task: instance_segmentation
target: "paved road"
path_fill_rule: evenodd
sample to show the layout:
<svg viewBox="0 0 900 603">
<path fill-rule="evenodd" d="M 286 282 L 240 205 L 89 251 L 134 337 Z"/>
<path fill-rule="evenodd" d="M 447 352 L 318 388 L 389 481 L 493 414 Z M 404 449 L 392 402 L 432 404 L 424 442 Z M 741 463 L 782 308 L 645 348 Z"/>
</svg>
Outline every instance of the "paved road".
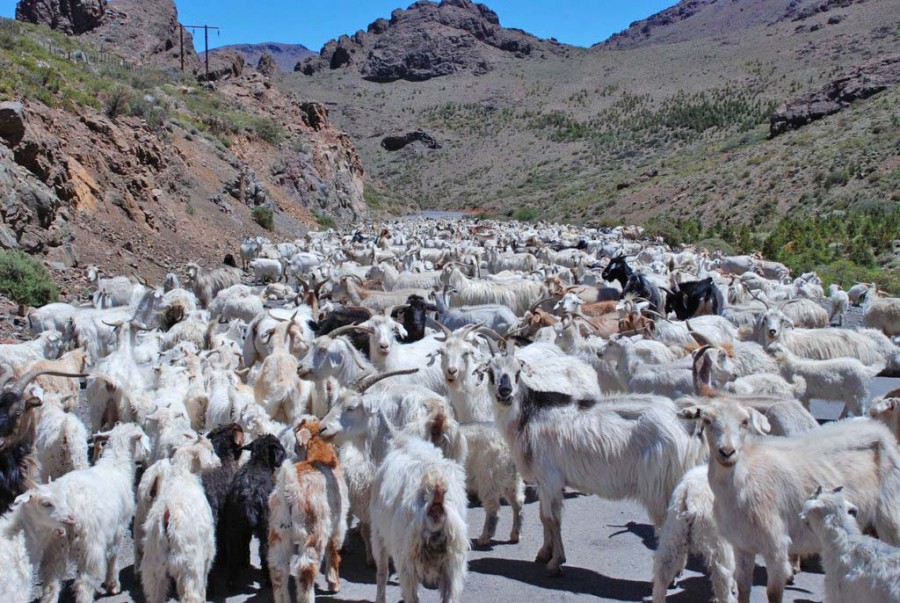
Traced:
<svg viewBox="0 0 900 603">
<path fill-rule="evenodd" d="M 515 546 L 505 543 L 511 523 L 509 508 L 503 507 L 497 534 L 500 540 L 489 550 L 471 552 L 464 602 L 553 603 L 575 601 L 640 601 L 651 594 L 653 531 L 645 513 L 638 504 L 620 501 L 616 502 L 570 493 L 565 504 L 563 531 L 568 561 L 561 578 L 546 577 L 542 566 L 532 562 L 542 540 L 537 504 L 532 496 L 526 506 L 526 520 L 521 542 Z M 365 566 L 360 542 L 354 532 L 349 542 L 342 569 L 342 592 L 334 596 L 320 591 L 320 600 L 352 603 L 375 600 L 375 571 Z M 792 602 L 821 602 L 823 598 L 823 576 L 814 563 L 810 563 L 787 590 L 785 600 Z M 696 564 L 691 564 L 677 588 L 670 591 L 669 601 L 684 603 L 708 601 L 711 596 L 708 582 Z M 261 571 L 256 570 L 248 577 L 244 588 L 227 596 L 211 596 L 211 600 L 231 603 L 258 603 L 271 601 L 270 591 L 263 587 Z M 116 597 L 100 597 L 101 601 L 110 603 L 141 602 L 143 598 L 134 579 L 131 546 L 129 541 L 119 560 L 125 565 L 121 578 L 126 592 Z M 752 596 L 753 603 L 765 603 L 765 570 L 758 566 Z M 481 507 L 472 507 L 467 514 L 470 535 L 478 535 L 484 516 Z M 836 404 L 816 403 L 812 408 L 819 418 L 834 418 L 841 410 Z M 880 395 L 900 385 L 900 379 L 879 379 L 874 382 L 873 395 Z M 388 601 L 400 601 L 399 586 L 392 580 L 388 590 Z M 437 592 L 419 589 L 424 603 L 439 601 Z M 68 590 L 62 600 L 73 601 Z M 254 553 L 253 562 L 258 568 L 258 556 Z M 321 576 L 317 584 L 324 586 Z"/>
</svg>

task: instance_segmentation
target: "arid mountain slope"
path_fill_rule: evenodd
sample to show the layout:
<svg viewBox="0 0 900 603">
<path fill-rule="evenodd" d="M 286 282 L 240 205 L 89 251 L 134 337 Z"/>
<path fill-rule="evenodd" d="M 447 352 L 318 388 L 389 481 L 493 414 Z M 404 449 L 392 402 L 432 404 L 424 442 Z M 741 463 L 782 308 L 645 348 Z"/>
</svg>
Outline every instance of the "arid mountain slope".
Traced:
<svg viewBox="0 0 900 603">
<path fill-rule="evenodd" d="M 799 22 L 783 16 L 814 3 L 762 0 L 755 2 L 707 2 L 692 20 L 724 11 L 735 18 L 731 30 L 703 35 L 699 24 L 688 40 L 616 49 L 601 47 L 515 55 L 500 51 L 491 56 L 494 68 L 484 73 L 463 69 L 424 81 L 376 82 L 366 76 L 359 57 L 351 59 L 350 68 L 322 69 L 281 79 L 278 84 L 326 101 L 338 126 L 350 133 L 375 184 L 367 197 L 377 205 L 383 195 L 403 198 L 424 208 L 449 208 L 564 220 L 643 220 L 660 215 L 753 222 L 776 218 L 779 210 L 857 207 L 886 202 L 896 204 L 900 182 L 895 85 L 789 134 L 769 139 L 769 119 L 779 105 L 824 89 L 871 61 L 895 53 L 900 45 L 900 4 L 891 0 L 869 0 L 815 13 Z M 414 142 L 391 152 L 381 144 L 386 136 L 403 136 L 420 131 L 436 144 Z M 434 4 L 416 3 L 408 11 L 434 12 Z"/>
<path fill-rule="evenodd" d="M 297 63 L 317 54 L 302 45 L 270 42 L 256 44 L 239 44 L 223 46 L 210 51 L 210 56 L 215 56 L 224 52 L 237 52 L 244 56 L 247 64 L 255 67 L 263 54 L 271 54 L 279 69 L 286 72 L 292 72 Z M 204 53 L 200 53 L 201 61 Z"/>
<path fill-rule="evenodd" d="M 326 106 L 281 92 L 268 78 L 249 67 L 210 84 L 198 84 L 193 76 L 156 63 L 137 68 L 113 54 L 109 45 L 102 51 L 91 42 L 106 26 L 73 38 L 39 26 L 0 21 L 0 102 L 0 230 L 0 248 L 20 248 L 60 265 L 95 263 L 117 272 L 135 271 L 155 278 L 192 260 L 216 265 L 242 235 L 267 233 L 260 225 L 272 221 L 271 238 L 294 238 L 316 223 L 348 222 L 363 218 L 367 211 L 363 198 L 363 167 L 350 138 L 332 126 Z M 172 58 L 165 52 L 158 57 L 162 64 Z"/>
</svg>

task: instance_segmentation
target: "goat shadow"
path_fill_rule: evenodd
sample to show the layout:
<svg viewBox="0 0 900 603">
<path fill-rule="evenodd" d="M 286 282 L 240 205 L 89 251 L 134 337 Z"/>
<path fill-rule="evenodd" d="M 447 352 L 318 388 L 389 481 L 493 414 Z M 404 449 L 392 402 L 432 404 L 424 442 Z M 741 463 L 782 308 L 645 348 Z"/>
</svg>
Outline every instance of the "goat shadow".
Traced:
<svg viewBox="0 0 900 603">
<path fill-rule="evenodd" d="M 625 534 L 633 534 L 639 538 L 645 548 L 655 551 L 658 544 L 658 539 L 654 534 L 654 530 L 652 526 L 648 524 L 644 524 L 632 521 L 630 521 L 623 525 L 606 525 L 610 528 L 620 528 L 620 530 L 609 535 L 609 539 Z"/>
<path fill-rule="evenodd" d="M 486 575 L 499 576 L 544 589 L 580 595 L 586 595 L 620 601 L 641 601 L 651 595 L 652 587 L 648 582 L 612 578 L 588 569 L 568 566 L 564 566 L 562 579 L 546 575 L 543 565 L 528 561 L 491 557 L 469 561 L 469 571 Z"/>
</svg>

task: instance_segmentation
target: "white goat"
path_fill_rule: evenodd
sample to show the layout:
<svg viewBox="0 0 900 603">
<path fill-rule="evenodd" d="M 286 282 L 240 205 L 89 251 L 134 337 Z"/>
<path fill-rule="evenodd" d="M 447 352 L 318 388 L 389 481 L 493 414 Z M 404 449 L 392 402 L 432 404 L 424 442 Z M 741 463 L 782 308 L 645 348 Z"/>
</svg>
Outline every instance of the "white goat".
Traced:
<svg viewBox="0 0 900 603">
<path fill-rule="evenodd" d="M 443 457 L 440 451 L 430 443 L 413 437 L 398 435 L 394 440 L 390 451 L 375 476 L 370 511 L 372 522 L 372 547 L 377 567 L 377 584 L 376 603 L 385 603 L 390 558 L 398 573 L 403 599 L 410 602 L 418 601 L 417 588 L 419 582 L 430 588 L 438 588 L 444 603 L 457 603 L 461 601 L 467 571 L 466 500 L 464 471 L 460 465 Z"/>
<path fill-rule="evenodd" d="M 477 495 L 485 511 L 485 519 L 481 534 L 476 541 L 477 546 L 488 546 L 496 531 L 501 501 L 504 497 L 512 508 L 513 520 L 509 538 L 509 543 L 518 543 L 522 525 L 525 496 L 524 484 L 507 445 L 501 438 L 496 426 L 490 422 L 460 424 L 468 450 L 468 454 L 465 464 L 467 490 Z"/>
<path fill-rule="evenodd" d="M 823 493 L 820 485 L 816 493 L 804 503 L 800 516 L 819 538 L 822 550 L 821 557 L 825 573 L 825 599 L 831 603 L 893 603 L 900 600 L 900 549 L 863 534 L 857 522 L 860 509 L 844 498 L 841 485 L 828 493 Z"/>
<path fill-rule="evenodd" d="M 495 354 L 484 370 L 490 378 L 497 425 L 511 451 L 517 467 L 525 479 L 536 481 L 541 502 L 540 513 L 544 531 L 544 543 L 536 559 L 545 562 L 550 573 L 559 573 L 565 557 L 561 534 L 561 516 L 564 487 L 570 487 L 612 499 L 633 498 L 643 503 L 654 525 L 659 528 L 663 523 L 671 494 L 684 472 L 703 461 L 704 453 L 699 441 L 678 418 L 671 404 L 664 399 L 650 396 L 623 397 L 619 399 L 583 399 L 557 392 L 533 390 L 524 383 L 522 377 L 530 369 L 515 357 L 508 346 L 506 355 Z M 545 446 L 547 440 L 556 441 L 556 446 Z"/>
<path fill-rule="evenodd" d="M 55 540 L 64 540 L 66 536 L 66 527 L 75 524 L 64 493 L 51 493 L 46 486 L 37 486 L 18 497 L 10 510 L 0 518 L 0 599 L 6 603 L 30 603 L 34 580 L 35 568 L 40 564 L 46 548 Z"/>
<path fill-rule="evenodd" d="M 869 386 L 872 378 L 884 369 L 882 364 L 869 368 L 854 358 L 841 358 L 826 360 L 810 360 L 799 357 L 788 350 L 786 346 L 774 343 L 770 348 L 780 365 L 782 376 L 786 379 L 792 379 L 797 375 L 806 382 L 806 390 L 800 399 L 808 406 L 810 399 L 819 398 L 844 401 L 845 405 L 841 416 L 864 416 L 865 406 L 869 399 Z"/>
<path fill-rule="evenodd" d="M 148 603 L 165 603 L 170 578 L 174 579 L 179 601 L 189 603 L 202 603 L 206 601 L 206 585 L 216 548 L 215 535 L 212 514 L 201 482 L 201 473 L 218 468 L 221 464 L 209 440 L 198 435 L 193 443 L 178 449 L 173 456 L 170 468 L 159 476 L 155 485 L 158 489 L 143 525 L 144 539 L 140 569 L 142 586 Z"/>
<path fill-rule="evenodd" d="M 65 557 L 73 558 L 76 566 L 75 597 L 77 603 L 90 603 L 102 581 L 108 594 L 118 594 L 121 590 L 116 563 L 120 545 L 134 513 L 135 507 L 133 487 L 136 464 L 149 456 L 149 440 L 139 426 L 129 423 L 116 426 L 109 432 L 95 436 L 95 441 L 107 440 L 101 457 L 93 467 L 70 472 L 48 485 L 49 493 L 64 492 L 76 521 L 69 529 L 67 543 L 53 543 L 48 551 L 47 573 L 41 572 L 44 585 L 42 600 L 47 603 L 58 600 L 60 582 L 66 571 Z"/>
<path fill-rule="evenodd" d="M 892 543 L 900 543 L 900 508 L 895 503 L 900 491 L 900 456 L 895 439 L 883 425 L 864 419 L 832 423 L 796 436 L 779 438 L 751 435 L 769 430 L 768 421 L 760 413 L 737 402 L 725 400 L 685 409 L 683 415 L 702 420 L 710 454 L 708 478 L 715 497 L 713 511 L 719 530 L 735 549 L 736 569 L 735 578 L 741 603 L 749 602 L 755 555 L 763 555 L 768 572 L 767 593 L 771 603 L 780 603 L 785 584 L 792 574 L 789 554 L 811 554 L 820 551 L 818 539 L 799 519 L 800 508 L 810 490 L 823 483 L 833 487 L 835 480 L 845 485 L 859 505 L 861 525 L 873 525 L 881 538 Z"/>
</svg>

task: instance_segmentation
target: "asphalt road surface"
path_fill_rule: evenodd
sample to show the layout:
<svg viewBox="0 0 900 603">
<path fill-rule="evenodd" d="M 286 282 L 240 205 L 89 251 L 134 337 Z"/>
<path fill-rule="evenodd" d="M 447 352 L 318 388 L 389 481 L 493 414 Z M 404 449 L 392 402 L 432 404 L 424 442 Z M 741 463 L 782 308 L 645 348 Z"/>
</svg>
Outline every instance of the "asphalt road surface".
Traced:
<svg viewBox="0 0 900 603">
<path fill-rule="evenodd" d="M 654 545 L 653 530 L 642 507 L 632 502 L 605 500 L 572 492 L 567 495 L 563 519 L 563 534 L 568 562 L 561 577 L 546 577 L 543 566 L 532 561 L 542 541 L 536 498 L 529 496 L 520 544 L 512 545 L 506 542 L 511 524 L 510 509 L 503 506 L 495 544 L 489 550 L 471 550 L 469 557 L 469 572 L 463 597 L 466 602 L 506 603 L 552 603 L 576 601 L 641 601 L 651 595 L 652 559 Z M 353 603 L 375 600 L 375 570 L 366 566 L 361 542 L 354 529 L 349 538 L 341 571 L 342 590 L 337 595 L 318 590 L 317 600 Z M 677 586 L 669 591 L 668 601 L 686 603 L 709 601 L 711 594 L 708 581 L 696 560 L 692 560 Z M 786 590 L 785 602 L 821 602 L 823 598 L 823 575 L 815 560 L 804 562 L 804 570 Z M 210 600 L 232 603 L 259 603 L 271 601 L 271 592 L 264 584 L 254 541 L 253 563 L 257 569 L 247 576 L 238 592 L 223 594 L 210 593 Z M 143 602 L 140 585 L 136 582 L 132 564 L 132 544 L 129 539 L 119 557 L 124 593 L 97 599 L 108 603 Z M 752 597 L 754 603 L 765 603 L 765 568 L 757 566 Z M 812 411 L 819 419 L 833 419 L 840 413 L 840 405 L 814 402 Z M 469 534 L 472 538 L 480 532 L 484 516 L 481 507 L 473 506 L 468 511 Z M 876 378 L 871 395 L 876 396 L 900 386 L 900 379 Z M 388 602 L 400 601 L 400 590 L 393 575 L 388 588 Z M 420 588 L 420 598 L 425 603 L 439 601 L 438 593 Z M 61 601 L 73 601 L 68 582 Z M 323 577 L 319 576 L 317 587 L 326 588 Z"/>
</svg>

